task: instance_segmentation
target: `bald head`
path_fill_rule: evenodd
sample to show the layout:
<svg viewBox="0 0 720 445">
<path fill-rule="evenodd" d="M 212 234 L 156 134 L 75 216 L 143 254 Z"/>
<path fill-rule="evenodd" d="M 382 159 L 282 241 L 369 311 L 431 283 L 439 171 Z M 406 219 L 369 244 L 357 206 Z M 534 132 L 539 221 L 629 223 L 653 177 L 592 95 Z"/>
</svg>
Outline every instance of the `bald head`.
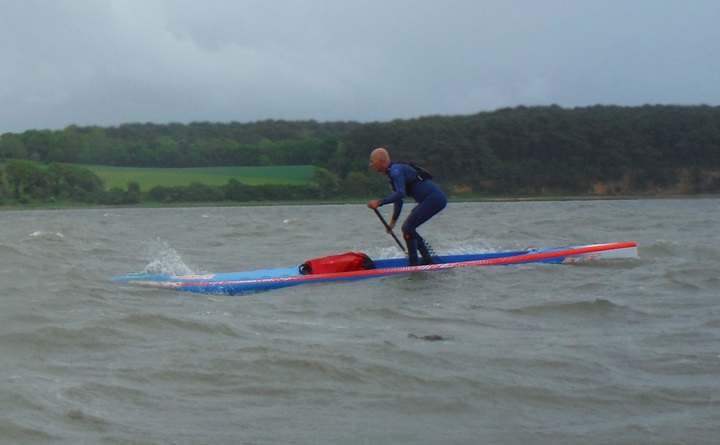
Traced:
<svg viewBox="0 0 720 445">
<path fill-rule="evenodd" d="M 376 148 L 371 152 L 369 164 L 371 168 L 377 172 L 385 172 L 390 165 L 390 157 L 388 151 L 384 148 Z"/>
<path fill-rule="evenodd" d="M 371 160 L 373 159 L 377 159 L 390 160 L 388 151 L 384 148 L 380 147 L 375 149 L 371 152 Z"/>
</svg>

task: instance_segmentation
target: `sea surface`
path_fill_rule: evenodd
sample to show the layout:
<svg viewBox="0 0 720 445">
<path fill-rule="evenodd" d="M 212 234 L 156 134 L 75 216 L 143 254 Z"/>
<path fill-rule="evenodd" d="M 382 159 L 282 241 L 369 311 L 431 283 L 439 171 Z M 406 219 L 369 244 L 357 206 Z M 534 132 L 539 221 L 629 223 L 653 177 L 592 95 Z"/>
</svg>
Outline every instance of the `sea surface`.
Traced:
<svg viewBox="0 0 720 445">
<path fill-rule="evenodd" d="M 108 277 L 143 271 L 183 273 L 225 272 L 298 265 L 310 258 L 359 250 L 377 259 L 402 256 L 374 213 L 360 205 L 0 211 L 0 444 L 554 444 L 720 444 L 720 198 L 587 201 L 455 203 L 420 229 L 438 254 L 481 252 L 625 241 L 638 242 L 639 258 L 573 265 L 526 265 L 474 267 L 342 283 L 311 284 L 237 297 L 132 288 L 108 281 Z"/>
</svg>

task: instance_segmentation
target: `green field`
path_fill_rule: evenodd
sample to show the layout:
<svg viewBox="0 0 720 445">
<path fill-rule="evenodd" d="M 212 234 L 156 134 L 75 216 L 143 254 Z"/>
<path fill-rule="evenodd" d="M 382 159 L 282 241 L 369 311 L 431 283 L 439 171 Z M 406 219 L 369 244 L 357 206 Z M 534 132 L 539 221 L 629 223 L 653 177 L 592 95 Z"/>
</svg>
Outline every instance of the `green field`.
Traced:
<svg viewBox="0 0 720 445">
<path fill-rule="evenodd" d="M 182 168 L 145 168 L 115 167 L 96 165 L 82 165 L 104 180 L 106 190 L 116 187 L 126 189 L 129 182 L 137 182 L 143 191 L 147 191 L 156 186 L 172 187 L 177 186 L 187 186 L 193 183 L 200 183 L 213 186 L 225 185 L 231 177 L 244 184 L 251 185 L 276 184 L 285 185 L 309 185 L 312 181 L 315 169 L 313 165 L 291 166 L 221 167 Z"/>
</svg>

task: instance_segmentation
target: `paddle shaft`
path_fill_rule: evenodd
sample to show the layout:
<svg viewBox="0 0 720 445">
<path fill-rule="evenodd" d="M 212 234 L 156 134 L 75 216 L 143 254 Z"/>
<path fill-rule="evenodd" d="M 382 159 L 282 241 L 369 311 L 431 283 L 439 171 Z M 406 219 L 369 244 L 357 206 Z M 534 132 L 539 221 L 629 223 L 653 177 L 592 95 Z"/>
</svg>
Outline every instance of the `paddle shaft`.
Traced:
<svg viewBox="0 0 720 445">
<path fill-rule="evenodd" d="M 397 244 L 401 249 L 404 253 L 406 253 L 406 249 L 405 248 L 397 237 L 392 230 L 383 217 L 377 209 L 373 209 L 376 214 L 386 229 L 387 231 L 393 238 Z"/>
</svg>

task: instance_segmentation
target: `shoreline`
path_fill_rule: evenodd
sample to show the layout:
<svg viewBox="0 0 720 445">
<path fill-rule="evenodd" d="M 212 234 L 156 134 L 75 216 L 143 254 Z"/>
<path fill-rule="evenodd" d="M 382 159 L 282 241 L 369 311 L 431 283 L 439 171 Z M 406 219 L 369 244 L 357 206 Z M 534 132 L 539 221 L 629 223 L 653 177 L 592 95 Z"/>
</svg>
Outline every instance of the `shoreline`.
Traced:
<svg viewBox="0 0 720 445">
<path fill-rule="evenodd" d="M 46 203 L 0 205 L 0 211 L 51 210 L 111 209 L 126 208 L 168 208 L 195 207 L 199 208 L 214 207 L 250 207 L 304 205 L 358 205 L 365 204 L 368 200 L 353 198 L 345 199 L 303 200 L 232 202 L 225 201 L 215 202 L 211 201 L 195 202 L 161 203 L 154 202 L 125 205 L 76 204 L 68 203 L 63 204 L 51 203 Z M 449 203 L 470 203 L 523 202 L 551 202 L 574 201 L 604 201 L 627 200 L 659 200 L 682 199 L 719 199 L 720 194 L 666 195 L 594 196 L 517 196 L 495 197 L 463 197 L 451 196 L 447 199 Z"/>
</svg>

